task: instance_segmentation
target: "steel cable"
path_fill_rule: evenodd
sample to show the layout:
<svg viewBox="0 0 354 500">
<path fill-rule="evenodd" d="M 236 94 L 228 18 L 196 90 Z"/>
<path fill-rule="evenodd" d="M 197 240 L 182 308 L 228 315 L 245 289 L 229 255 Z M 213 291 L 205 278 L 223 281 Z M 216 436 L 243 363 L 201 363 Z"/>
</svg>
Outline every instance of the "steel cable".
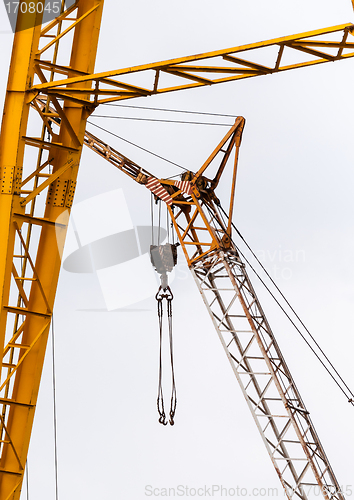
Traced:
<svg viewBox="0 0 354 500">
<path fill-rule="evenodd" d="M 354 398 L 354 395 L 346 383 L 332 363 L 329 359 L 316 340 L 310 332 L 299 316 L 289 302 L 278 286 L 258 258 L 244 238 L 232 221 L 232 226 L 242 240 L 245 244 L 264 272 L 290 309 L 294 315 L 300 323 L 316 346 L 328 363 L 345 387 L 349 392 L 352 398 L 348 398 L 348 402 L 354 403 L 351 399 Z M 306 339 L 301 332 L 297 329 L 300 334 L 307 344 L 311 347 L 307 340 Z M 227 216 L 226 211 L 220 206 L 220 210 Z M 331 372 L 326 368 L 329 374 Z M 316 352 L 311 348 L 314 353 Z"/>
<path fill-rule="evenodd" d="M 160 159 L 176 166 L 186 171 L 188 170 L 184 167 L 159 155 L 148 150 L 116 134 L 88 120 L 87 119 L 87 123 L 96 127 L 123 141 L 128 143 Z"/>
<path fill-rule="evenodd" d="M 159 377 L 158 388 L 157 407 L 159 415 L 159 422 L 165 426 L 167 425 L 165 412 L 164 407 L 164 402 L 162 384 L 162 342 L 163 316 L 162 299 L 158 299 L 158 304 L 159 332 Z"/>
<path fill-rule="evenodd" d="M 54 437 L 54 454 L 55 476 L 55 499 L 58 500 L 58 457 L 57 436 L 57 416 L 56 393 L 56 386 L 55 363 L 55 346 L 54 339 L 55 341 L 54 334 L 54 319 L 52 315 L 51 327 L 52 347 L 52 375 L 53 397 L 53 415 Z"/>
<path fill-rule="evenodd" d="M 138 109 L 142 109 L 146 110 L 155 111 L 169 112 L 187 114 L 202 115 L 211 116 L 226 117 L 235 119 L 237 117 L 236 115 L 222 114 L 219 113 L 201 112 L 185 110 L 167 109 L 163 108 L 147 107 L 141 106 L 127 105 L 108 103 L 103 103 L 103 105 L 108 106 L 127 108 Z"/>
<path fill-rule="evenodd" d="M 232 221 L 232 226 L 239 236 L 241 237 L 256 260 L 273 284 L 293 313 L 304 328 L 319 350 L 345 387 L 349 393 L 349 397 L 345 390 L 341 385 L 309 342 L 269 288 L 243 253 L 231 238 L 231 240 L 237 250 L 268 292 L 279 307 L 311 350 L 330 376 L 350 403 L 354 406 L 354 395 L 353 393 L 335 368 L 304 324 L 279 288 L 254 253 L 251 248 L 246 242 Z M 215 215 L 206 203 L 206 206 L 211 216 L 216 220 Z M 219 204 L 219 208 L 227 218 L 228 216 L 224 209 Z M 224 228 L 222 228 L 225 234 L 227 234 Z"/>
<path fill-rule="evenodd" d="M 151 118 L 131 117 L 116 116 L 106 115 L 91 115 L 91 118 L 109 118 L 126 120 L 145 121 L 151 122 L 172 123 L 184 124 L 195 125 L 201 125 L 218 126 L 231 127 L 231 124 L 218 123 L 212 122 L 197 122 L 178 120 L 156 119 Z"/>
<path fill-rule="evenodd" d="M 177 401 L 176 391 L 175 378 L 174 366 L 173 353 L 173 348 L 172 325 L 172 299 L 168 299 L 167 302 L 168 318 L 169 332 L 170 354 L 171 371 L 172 381 L 171 401 L 170 406 L 170 410 L 169 414 L 170 418 L 169 422 L 172 427 L 174 424 L 174 417 L 176 409 Z"/>
</svg>

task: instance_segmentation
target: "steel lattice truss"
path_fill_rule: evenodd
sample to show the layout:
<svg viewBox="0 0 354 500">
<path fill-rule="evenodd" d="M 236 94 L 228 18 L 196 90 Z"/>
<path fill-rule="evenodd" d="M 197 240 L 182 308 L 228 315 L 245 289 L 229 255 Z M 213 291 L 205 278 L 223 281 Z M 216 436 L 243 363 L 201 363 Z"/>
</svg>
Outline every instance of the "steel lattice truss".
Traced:
<svg viewBox="0 0 354 500">
<path fill-rule="evenodd" d="M 34 95 L 45 94 L 55 97 L 69 99 L 82 104 L 102 103 L 152 95 L 227 82 L 286 71 L 290 70 L 354 57 L 354 43 L 347 38 L 353 31 L 353 24 L 345 24 L 251 44 L 148 64 L 93 74 L 88 74 L 38 58 L 36 62 L 36 72 L 42 83 L 34 85 L 32 91 Z M 42 31 L 44 35 L 50 34 L 56 25 L 54 21 Z M 56 36 L 38 53 L 38 57 L 56 42 Z M 88 82 L 94 83 L 88 92 L 84 84 Z M 45 74 L 55 74 L 53 81 L 49 81 Z M 71 14 L 63 14 L 61 21 Z"/>
<path fill-rule="evenodd" d="M 192 266 L 192 273 L 198 286 L 236 377 L 239 383 L 271 459 L 289 498 L 298 498 L 306 500 L 310 486 L 320 488 L 325 498 L 343 500 L 343 496 L 315 431 L 308 412 L 298 392 L 293 379 L 285 362 L 237 251 L 235 248 L 226 252 L 217 251 Z"/>
<path fill-rule="evenodd" d="M 69 108 L 66 103 L 60 103 L 55 99 L 46 99 L 40 103 L 33 102 L 30 88 L 34 81 L 35 58 L 43 57 L 55 64 L 58 57 L 66 64 L 83 71 L 93 72 L 103 0 L 81 0 L 62 15 L 59 22 L 55 22 L 50 36 L 40 25 L 16 32 L 0 139 L 0 233 L 2 238 L 0 248 L 0 337 L 1 354 L 0 404 L 0 500 L 18 500 L 20 495 L 50 324 L 70 209 L 72 205 L 88 112 L 79 106 Z M 69 27 L 76 32 L 68 48 L 60 44 Z M 84 53 L 83 47 L 91 46 L 91 53 Z M 17 23 L 25 22 L 20 12 Z M 55 40 L 48 48 L 48 39 Z M 53 80 L 54 72 L 48 78 Z"/>
</svg>

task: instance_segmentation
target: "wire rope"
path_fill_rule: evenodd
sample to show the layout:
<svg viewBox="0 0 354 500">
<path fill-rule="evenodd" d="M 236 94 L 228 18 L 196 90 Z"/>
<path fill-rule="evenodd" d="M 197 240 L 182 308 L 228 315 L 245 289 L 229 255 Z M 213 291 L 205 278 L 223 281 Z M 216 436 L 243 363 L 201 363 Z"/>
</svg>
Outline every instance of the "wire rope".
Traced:
<svg viewBox="0 0 354 500">
<path fill-rule="evenodd" d="M 26 478 L 26 499 L 29 500 L 29 473 L 28 464 L 28 460 L 27 458 L 25 466 Z"/>
<path fill-rule="evenodd" d="M 178 167 L 185 171 L 187 171 L 188 170 L 184 167 L 172 161 L 167 159 L 140 146 L 108 130 L 88 120 L 86 122 L 110 134 L 115 137 L 136 147 L 154 156 Z"/>
<path fill-rule="evenodd" d="M 169 335 L 170 355 L 171 374 L 172 382 L 171 399 L 170 404 L 169 421 L 170 425 L 174 425 L 174 418 L 176 410 L 177 400 L 176 388 L 175 379 L 174 360 L 173 353 L 173 345 L 172 322 L 172 300 L 167 300 L 168 322 Z"/>
<path fill-rule="evenodd" d="M 56 386 L 55 363 L 55 348 L 54 325 L 54 318 L 52 315 L 51 328 L 52 352 L 52 376 L 53 398 L 53 415 L 54 437 L 54 457 L 55 479 L 55 499 L 58 500 L 58 458 L 57 435 L 57 415 L 56 392 Z"/>
<path fill-rule="evenodd" d="M 154 245 L 154 217 L 153 212 L 154 208 L 153 204 L 154 198 L 153 200 L 153 195 L 151 192 L 151 201 L 150 205 L 151 217 L 151 245 Z"/>
<path fill-rule="evenodd" d="M 290 309 L 294 315 L 297 319 L 316 346 L 333 370 L 345 387 L 349 392 L 352 398 L 348 398 L 349 402 L 354 396 L 354 395 L 346 383 L 316 340 L 308 329 L 292 306 L 278 286 L 261 262 L 251 248 L 240 232 L 232 221 L 232 226 L 245 244 L 264 272 Z M 300 334 L 305 341 L 309 345 L 308 341 L 304 337 L 298 329 Z M 220 206 L 220 210 L 227 216 L 225 210 Z"/>
<path fill-rule="evenodd" d="M 200 115 L 213 116 L 233 118 L 235 119 L 237 117 L 236 115 L 222 114 L 219 113 L 201 112 L 185 110 L 181 110 L 161 108 L 149 107 L 129 105 L 116 104 L 110 103 L 103 103 L 103 105 L 117 107 L 136 109 L 141 109 L 153 111 L 172 112 L 176 113 L 189 114 Z"/>
<path fill-rule="evenodd" d="M 116 116 L 106 115 L 91 115 L 91 118 L 103 118 L 120 119 L 125 120 L 146 121 L 151 122 L 174 123 L 182 124 L 197 125 L 205 125 L 218 126 L 231 127 L 233 124 L 216 123 L 210 122 L 197 122 L 178 120 L 155 119 L 151 118 L 131 117 Z"/>
<path fill-rule="evenodd" d="M 160 241 L 161 225 L 161 200 L 159 200 L 158 205 L 158 242 L 158 246 L 160 245 Z"/>
<path fill-rule="evenodd" d="M 157 407 L 159 415 L 159 423 L 165 426 L 167 425 L 165 412 L 164 405 L 164 401 L 162 383 L 162 349 L 163 325 L 162 320 L 163 322 L 163 316 L 162 299 L 157 301 L 158 312 L 159 324 L 159 367 L 158 388 Z"/>
<path fill-rule="evenodd" d="M 347 399 L 349 403 L 351 403 L 354 407 L 354 395 L 327 357 L 299 317 L 264 267 L 254 253 L 247 243 L 247 246 L 274 286 L 284 299 L 288 305 L 308 334 L 339 378 L 351 396 L 349 396 L 318 354 L 306 338 L 281 304 L 251 264 L 244 254 L 235 243 L 231 237 L 231 240 L 245 261 L 265 288 L 282 311 L 308 346 L 319 361 Z M 216 220 L 215 215 L 207 204 L 204 206 L 206 206 L 211 216 Z M 232 221 L 232 226 L 240 237 L 245 241 L 233 222 Z M 220 210 L 228 217 L 224 209 L 219 205 Z M 225 233 L 226 234 L 225 228 L 222 228 Z"/>
</svg>

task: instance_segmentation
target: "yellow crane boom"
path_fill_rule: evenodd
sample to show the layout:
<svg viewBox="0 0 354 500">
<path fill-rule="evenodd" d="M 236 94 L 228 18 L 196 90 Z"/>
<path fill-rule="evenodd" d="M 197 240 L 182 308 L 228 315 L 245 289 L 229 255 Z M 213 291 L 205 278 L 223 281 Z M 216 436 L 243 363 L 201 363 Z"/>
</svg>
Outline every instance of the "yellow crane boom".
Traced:
<svg viewBox="0 0 354 500">
<path fill-rule="evenodd" d="M 94 74 L 83 74 L 70 68 L 35 59 L 36 71 L 42 83 L 34 86 L 30 91 L 35 95 L 41 94 L 69 99 L 84 105 L 98 104 L 139 97 L 161 94 L 174 91 L 206 86 L 286 71 L 349 58 L 354 56 L 354 42 L 348 41 L 348 35 L 353 33 L 354 27 L 352 23 L 345 24 L 251 44 L 153 63 Z M 261 62 L 264 50 L 275 47 L 274 59 L 271 65 L 265 65 Z M 295 64 L 285 64 L 287 52 L 295 52 L 300 60 Z M 53 72 L 58 75 L 65 75 L 66 78 L 49 81 L 43 76 L 44 71 Z M 94 83 L 89 91 L 79 86 L 86 82 Z M 329 39 L 330 35 L 340 35 L 340 40 L 336 41 Z M 150 85 L 144 86 L 145 77 L 149 75 Z M 75 89 L 67 89 L 71 84 L 77 84 Z"/>
</svg>

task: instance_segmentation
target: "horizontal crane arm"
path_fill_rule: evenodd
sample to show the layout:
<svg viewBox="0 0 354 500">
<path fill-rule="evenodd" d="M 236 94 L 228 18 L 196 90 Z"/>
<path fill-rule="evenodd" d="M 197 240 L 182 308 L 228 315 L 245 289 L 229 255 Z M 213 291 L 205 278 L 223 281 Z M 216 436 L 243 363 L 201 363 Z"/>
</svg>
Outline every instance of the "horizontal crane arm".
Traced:
<svg viewBox="0 0 354 500">
<path fill-rule="evenodd" d="M 52 72 L 67 76 L 67 78 L 34 85 L 30 91 L 34 95 L 47 94 L 91 105 L 157 94 L 209 85 L 285 71 L 348 58 L 354 56 L 354 43 L 346 41 L 349 33 L 353 33 L 354 27 L 351 23 L 245 45 L 143 65 L 93 74 L 81 74 L 68 67 L 55 65 L 47 61 L 37 60 L 37 72 Z M 262 63 L 262 57 L 270 46 L 275 48 L 272 62 L 269 66 Z M 299 62 L 292 64 L 285 64 L 284 60 L 290 51 L 297 54 Z M 326 38 L 330 35 L 339 35 L 341 40 L 335 41 Z M 151 74 L 150 85 L 146 86 L 146 74 Z M 83 84 L 88 82 L 95 82 L 89 90 Z M 314 58 L 308 61 L 309 55 Z"/>
</svg>

